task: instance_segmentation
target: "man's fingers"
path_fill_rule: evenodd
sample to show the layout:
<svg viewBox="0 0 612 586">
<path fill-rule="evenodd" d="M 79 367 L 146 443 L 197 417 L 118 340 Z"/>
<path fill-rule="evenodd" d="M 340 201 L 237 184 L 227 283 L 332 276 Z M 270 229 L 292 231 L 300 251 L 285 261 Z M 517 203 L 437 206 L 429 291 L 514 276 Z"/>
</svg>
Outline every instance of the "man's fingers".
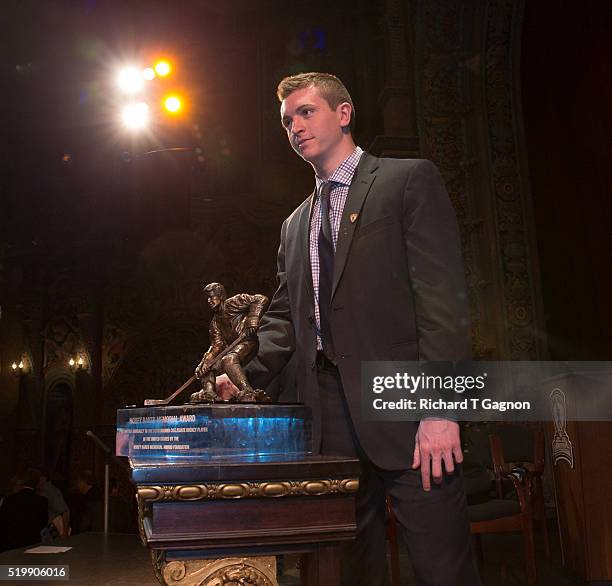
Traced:
<svg viewBox="0 0 612 586">
<path fill-rule="evenodd" d="M 423 489 L 426 491 L 430 491 L 431 487 L 431 480 L 430 476 L 431 472 L 430 465 L 430 459 L 429 454 L 421 454 L 421 476 Z"/>
<path fill-rule="evenodd" d="M 453 453 L 451 450 L 445 450 L 442 454 L 442 460 L 443 460 L 446 473 L 451 474 L 454 472 L 454 468 Z"/>
<path fill-rule="evenodd" d="M 218 391 L 221 392 L 221 391 L 226 392 L 233 394 L 238 392 L 238 388 L 234 385 L 226 374 L 222 374 L 216 378 L 216 383 Z"/>
<path fill-rule="evenodd" d="M 431 470 L 434 481 L 438 484 L 442 481 L 442 470 L 441 459 L 439 454 L 434 454 L 432 458 L 432 468 Z"/>
<path fill-rule="evenodd" d="M 217 394 L 224 400 L 229 400 L 235 395 L 238 390 L 229 379 L 217 380 Z"/>
<path fill-rule="evenodd" d="M 462 446 L 458 443 L 453 446 L 452 450 L 455 462 L 460 463 L 464 462 L 463 461 L 463 455 L 461 447 Z"/>
<path fill-rule="evenodd" d="M 418 437 L 416 438 L 415 439 L 415 446 L 413 456 L 413 460 L 412 467 L 413 469 L 417 469 L 420 465 L 420 453 Z"/>
</svg>

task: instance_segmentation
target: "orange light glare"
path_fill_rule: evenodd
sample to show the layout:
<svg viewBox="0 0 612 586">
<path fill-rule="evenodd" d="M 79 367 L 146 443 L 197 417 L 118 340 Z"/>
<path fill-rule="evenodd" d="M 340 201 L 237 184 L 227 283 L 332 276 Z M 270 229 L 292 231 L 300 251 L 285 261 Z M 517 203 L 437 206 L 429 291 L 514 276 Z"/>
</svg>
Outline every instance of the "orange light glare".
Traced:
<svg viewBox="0 0 612 586">
<path fill-rule="evenodd" d="M 143 78 L 148 81 L 150 81 L 154 79 L 156 75 L 154 69 L 150 67 L 149 67 L 143 70 Z"/>
<path fill-rule="evenodd" d="M 167 76 L 170 72 L 171 68 L 170 64 L 166 61 L 160 61 L 155 64 L 155 71 L 159 76 L 163 77 Z"/>
<path fill-rule="evenodd" d="M 176 96 L 168 96 L 164 101 L 164 106 L 167 111 L 173 114 L 178 113 L 182 106 L 181 99 Z"/>
</svg>

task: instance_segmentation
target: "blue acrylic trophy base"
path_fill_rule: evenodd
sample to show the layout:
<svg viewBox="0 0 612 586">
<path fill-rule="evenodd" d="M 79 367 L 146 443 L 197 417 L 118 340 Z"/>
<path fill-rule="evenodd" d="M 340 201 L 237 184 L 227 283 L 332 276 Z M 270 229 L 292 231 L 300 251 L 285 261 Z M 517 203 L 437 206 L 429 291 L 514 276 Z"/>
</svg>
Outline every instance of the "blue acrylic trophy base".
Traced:
<svg viewBox="0 0 612 586">
<path fill-rule="evenodd" d="M 173 462 L 186 463 L 224 461 L 272 461 L 286 459 L 298 459 L 312 452 L 312 440 L 310 407 L 292 404 L 238 404 L 189 405 L 119 409 L 117 413 L 116 455 L 129 457 L 133 463 L 166 464 Z"/>
</svg>

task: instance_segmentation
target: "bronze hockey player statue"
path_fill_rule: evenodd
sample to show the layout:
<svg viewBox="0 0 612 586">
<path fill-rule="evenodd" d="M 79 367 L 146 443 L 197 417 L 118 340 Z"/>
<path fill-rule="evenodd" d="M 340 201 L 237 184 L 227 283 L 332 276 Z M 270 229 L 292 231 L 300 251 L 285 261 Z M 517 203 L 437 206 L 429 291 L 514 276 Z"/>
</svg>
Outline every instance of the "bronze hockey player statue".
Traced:
<svg viewBox="0 0 612 586">
<path fill-rule="evenodd" d="M 209 331 L 210 345 L 196 369 L 195 376 L 202 385 L 202 390 L 191 394 L 190 403 L 207 403 L 222 400 L 216 389 L 216 377 L 224 373 L 239 390 L 232 400 L 247 402 L 270 401 L 268 395 L 262 390 L 253 390 L 246 377 L 243 368 L 258 352 L 257 332 L 261 318 L 268 304 L 268 298 L 260 294 L 251 295 L 243 293 L 227 298 L 225 287 L 218 283 L 210 283 L 202 290 L 207 297 L 207 302 L 213 313 Z"/>
</svg>

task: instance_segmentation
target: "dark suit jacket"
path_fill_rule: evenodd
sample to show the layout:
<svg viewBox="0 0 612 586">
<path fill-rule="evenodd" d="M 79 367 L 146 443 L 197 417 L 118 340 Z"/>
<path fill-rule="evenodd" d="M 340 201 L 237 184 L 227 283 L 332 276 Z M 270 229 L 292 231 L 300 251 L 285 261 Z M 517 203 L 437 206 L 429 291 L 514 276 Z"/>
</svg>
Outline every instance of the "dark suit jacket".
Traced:
<svg viewBox="0 0 612 586">
<path fill-rule="evenodd" d="M 362 447 L 372 462 L 384 469 L 405 469 L 411 465 L 416 426 L 414 422 L 366 422 L 361 415 L 361 361 L 467 360 L 470 356 L 469 312 L 456 218 L 441 177 L 433 163 L 425 160 L 380 159 L 364 153 L 359 163 L 348 194 L 340 225 L 335 257 L 331 326 L 338 366 L 356 432 Z M 253 386 L 263 387 L 279 372 L 295 351 L 296 357 L 298 399 L 313 408 L 313 434 L 316 448 L 320 438 L 313 295 L 308 243 L 310 215 L 314 193 L 286 219 L 282 227 L 278 261 L 279 286 L 259 329 L 260 350 L 257 358 L 247 368 Z"/>
<path fill-rule="evenodd" d="M 48 524 L 48 502 L 46 498 L 39 495 L 31 488 L 24 488 L 19 492 L 12 495 L 6 496 L 0 508 L 0 552 L 39 543 L 41 542 L 40 531 Z"/>
</svg>

